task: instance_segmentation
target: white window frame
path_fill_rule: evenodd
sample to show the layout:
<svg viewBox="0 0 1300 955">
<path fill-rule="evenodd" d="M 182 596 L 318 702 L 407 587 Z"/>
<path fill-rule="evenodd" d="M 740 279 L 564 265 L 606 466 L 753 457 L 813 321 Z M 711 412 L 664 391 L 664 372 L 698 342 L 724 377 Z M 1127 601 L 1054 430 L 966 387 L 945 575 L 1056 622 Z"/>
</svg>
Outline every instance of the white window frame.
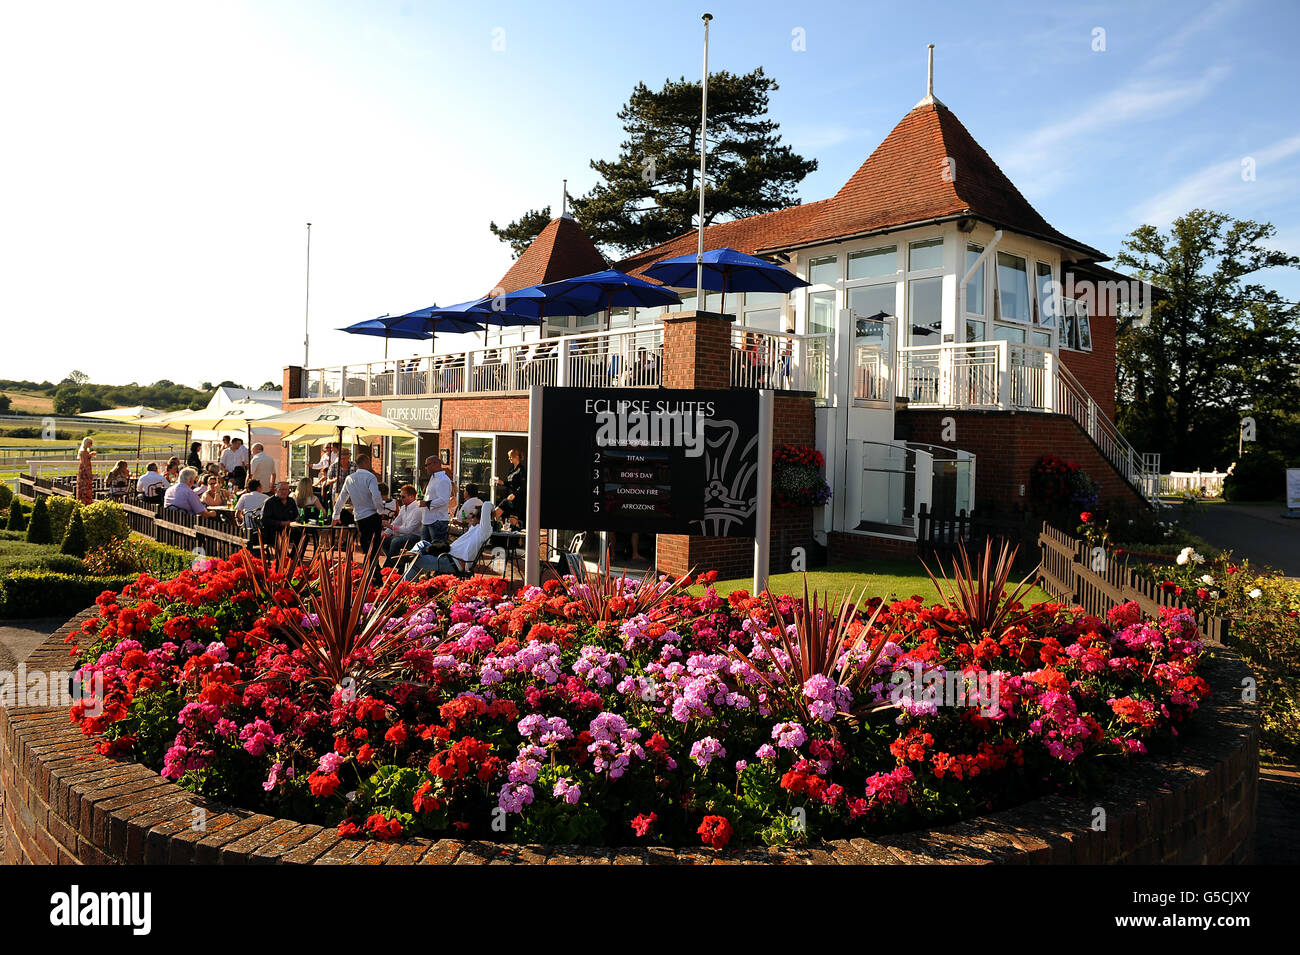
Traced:
<svg viewBox="0 0 1300 955">
<path fill-rule="evenodd" d="M 1020 327 L 1033 327 L 1033 286 L 1032 263 L 1035 259 L 1027 253 L 1010 248 L 997 248 L 993 256 L 993 273 L 996 286 L 995 291 L 996 323 Z M 1021 259 L 1025 266 L 1026 285 L 1024 290 L 1027 309 L 1027 316 L 1025 320 L 1007 317 L 1002 295 L 1003 291 L 998 260 L 1003 255 Z"/>
</svg>

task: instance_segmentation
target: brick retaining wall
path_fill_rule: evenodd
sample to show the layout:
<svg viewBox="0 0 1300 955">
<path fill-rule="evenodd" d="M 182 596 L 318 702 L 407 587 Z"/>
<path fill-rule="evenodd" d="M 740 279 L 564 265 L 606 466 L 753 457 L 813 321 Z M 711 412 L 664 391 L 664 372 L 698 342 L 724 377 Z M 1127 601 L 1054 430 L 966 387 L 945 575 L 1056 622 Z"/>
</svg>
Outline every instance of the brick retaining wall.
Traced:
<svg viewBox="0 0 1300 955">
<path fill-rule="evenodd" d="M 1240 687 L 1249 670 L 1236 654 L 1218 647 L 1203 671 L 1214 691 L 1177 754 L 1138 760 L 1100 792 L 1084 799 L 1051 795 L 1005 811 L 934 830 L 830 842 L 803 849 L 595 849 L 506 845 L 476 841 L 414 839 L 392 845 L 340 839 L 334 830 L 227 807 L 191 794 L 140 765 L 99 756 L 62 707 L 0 708 L 0 790 L 3 794 L 4 863 L 71 864 L 417 863 L 426 864 L 596 863 L 673 864 L 773 862 L 791 864 L 1060 863 L 1246 863 L 1253 862 L 1258 794 L 1258 705 L 1241 702 Z M 79 615 L 27 659 L 28 671 L 68 669 L 65 635 L 80 626 Z M 1091 828 L 1095 807 L 1105 808 L 1109 826 L 1102 832 Z"/>
</svg>

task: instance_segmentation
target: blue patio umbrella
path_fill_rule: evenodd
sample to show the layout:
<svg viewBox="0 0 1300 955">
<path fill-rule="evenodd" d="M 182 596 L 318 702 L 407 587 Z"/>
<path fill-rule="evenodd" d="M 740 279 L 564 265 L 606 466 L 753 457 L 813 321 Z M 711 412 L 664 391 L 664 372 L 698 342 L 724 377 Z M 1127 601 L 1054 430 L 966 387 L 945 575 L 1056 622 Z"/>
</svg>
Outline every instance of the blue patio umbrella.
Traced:
<svg viewBox="0 0 1300 955">
<path fill-rule="evenodd" d="M 612 269 L 542 284 L 523 291 L 534 294 L 508 299 L 505 311 L 530 317 L 588 315 L 618 307 L 652 307 L 680 303 L 680 297 L 671 290 Z"/>
<path fill-rule="evenodd" d="M 707 250 L 703 256 L 703 289 L 722 291 L 722 306 L 727 292 L 772 291 L 785 293 L 810 284 L 779 265 L 729 248 Z M 668 286 L 684 288 L 694 287 L 696 282 L 697 260 L 695 255 L 689 254 L 661 260 L 647 268 L 644 273 Z"/>
<path fill-rule="evenodd" d="M 454 333 L 475 332 L 486 329 L 481 313 L 471 312 L 470 307 L 477 303 L 462 303 L 441 308 L 436 305 L 406 313 L 391 319 L 383 319 L 392 327 L 404 330 L 423 330 L 434 342 L 432 349 L 436 350 L 436 335 L 438 331 Z"/>
<path fill-rule="evenodd" d="M 388 358 L 388 342 L 390 338 L 395 339 L 424 340 L 430 338 L 429 332 L 422 330 L 394 327 L 390 323 L 392 316 L 384 315 L 375 319 L 365 320 L 338 330 L 351 334 L 381 337 L 385 338 L 384 359 Z"/>
</svg>

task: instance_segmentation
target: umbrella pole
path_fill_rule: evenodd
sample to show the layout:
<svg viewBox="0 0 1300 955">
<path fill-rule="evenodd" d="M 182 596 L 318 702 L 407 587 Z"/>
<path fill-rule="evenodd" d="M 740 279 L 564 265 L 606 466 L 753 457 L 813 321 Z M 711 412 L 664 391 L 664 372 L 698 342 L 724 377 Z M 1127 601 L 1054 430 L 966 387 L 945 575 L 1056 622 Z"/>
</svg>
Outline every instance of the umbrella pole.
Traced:
<svg viewBox="0 0 1300 955">
<path fill-rule="evenodd" d="M 141 423 L 138 428 L 137 453 L 137 465 L 139 464 L 139 460 L 141 456 L 142 446 L 142 436 L 143 426 Z"/>
</svg>

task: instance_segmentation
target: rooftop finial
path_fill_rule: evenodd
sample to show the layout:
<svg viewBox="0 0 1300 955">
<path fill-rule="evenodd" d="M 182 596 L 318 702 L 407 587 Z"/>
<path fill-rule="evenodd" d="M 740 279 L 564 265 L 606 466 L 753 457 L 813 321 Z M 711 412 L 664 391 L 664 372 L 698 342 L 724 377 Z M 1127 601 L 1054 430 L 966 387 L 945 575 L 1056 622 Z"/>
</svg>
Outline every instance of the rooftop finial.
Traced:
<svg viewBox="0 0 1300 955">
<path fill-rule="evenodd" d="M 934 85 L 933 81 L 934 71 L 934 44 L 928 44 L 927 94 L 921 101 L 916 104 L 917 107 L 928 105 L 943 105 L 934 95 Z"/>
<path fill-rule="evenodd" d="M 562 180 L 562 201 L 560 218 L 567 218 L 567 201 L 568 197 L 567 188 L 567 178 Z"/>
</svg>

